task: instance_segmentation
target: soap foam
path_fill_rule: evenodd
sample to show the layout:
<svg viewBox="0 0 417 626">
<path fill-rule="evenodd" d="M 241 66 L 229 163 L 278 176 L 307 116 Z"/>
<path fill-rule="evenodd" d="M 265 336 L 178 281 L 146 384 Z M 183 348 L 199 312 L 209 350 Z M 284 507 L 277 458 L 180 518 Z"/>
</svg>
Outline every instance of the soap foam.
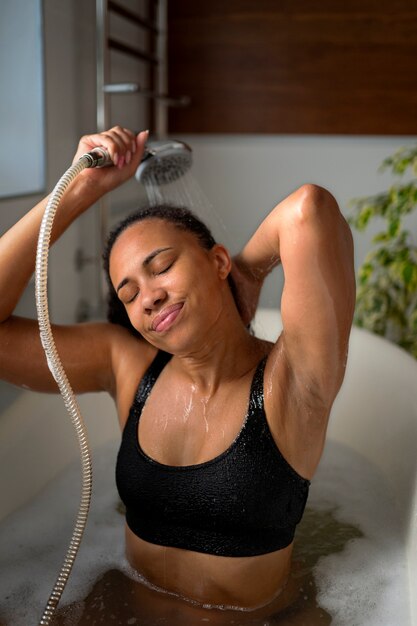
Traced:
<svg viewBox="0 0 417 626">
<path fill-rule="evenodd" d="M 312 486 L 309 505 L 317 509 L 336 505 L 333 514 L 336 519 L 353 524 L 361 530 L 364 536 L 350 541 L 341 553 L 331 554 L 320 559 L 314 570 L 318 592 L 318 603 L 332 615 L 332 626 L 392 626 L 397 623 L 406 626 L 410 624 L 408 588 L 405 549 L 402 541 L 395 501 L 380 473 L 362 457 L 341 445 L 333 443 L 327 446 Z"/>
<path fill-rule="evenodd" d="M 69 543 L 78 510 L 81 486 L 81 473 L 78 462 L 73 464 L 49 484 L 34 500 L 11 515 L 1 524 L 0 547 L 2 573 L 0 577 L 0 619 L 15 626 L 26 626 L 30 623 L 38 623 L 55 582 Z M 123 517 L 117 509 L 119 501 L 115 488 L 114 472 L 117 443 L 102 447 L 93 454 L 93 492 L 90 512 L 79 552 L 59 606 L 66 605 L 85 596 L 99 575 L 112 568 L 119 568 L 124 561 L 124 530 Z"/>
<path fill-rule="evenodd" d="M 399 539 L 400 533 L 393 500 L 376 469 L 360 456 L 340 444 L 328 442 L 319 469 L 311 487 L 309 508 L 319 511 L 331 511 L 334 518 L 358 527 L 365 536 L 349 541 L 343 551 L 320 558 L 314 569 L 320 605 L 333 616 L 332 626 L 377 626 L 409 625 L 407 580 L 404 548 Z M 20 626 L 38 623 L 62 563 L 73 527 L 79 502 L 81 476 L 79 466 L 75 463 L 55 480 L 31 503 L 10 516 L 0 525 L 0 548 L 2 572 L 0 576 L 0 622 Z M 124 556 L 124 525 L 114 479 L 114 470 L 118 441 L 93 452 L 94 481 L 91 510 L 79 553 L 59 606 L 63 606 L 86 597 L 96 581 L 104 572 L 115 568 L 138 581 L 138 575 L 133 573 Z"/>
</svg>

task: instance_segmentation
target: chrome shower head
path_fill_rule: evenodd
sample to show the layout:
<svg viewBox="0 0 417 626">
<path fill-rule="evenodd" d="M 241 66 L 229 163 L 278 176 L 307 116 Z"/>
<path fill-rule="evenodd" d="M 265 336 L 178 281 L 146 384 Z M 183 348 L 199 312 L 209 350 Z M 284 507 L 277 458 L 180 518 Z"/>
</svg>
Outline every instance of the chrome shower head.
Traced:
<svg viewBox="0 0 417 626">
<path fill-rule="evenodd" d="M 174 140 L 152 140 L 147 142 L 141 163 L 136 172 L 135 176 L 138 181 L 144 184 L 151 183 L 162 185 L 173 182 L 182 176 L 191 167 L 192 161 L 192 150 L 186 143 Z"/>
</svg>

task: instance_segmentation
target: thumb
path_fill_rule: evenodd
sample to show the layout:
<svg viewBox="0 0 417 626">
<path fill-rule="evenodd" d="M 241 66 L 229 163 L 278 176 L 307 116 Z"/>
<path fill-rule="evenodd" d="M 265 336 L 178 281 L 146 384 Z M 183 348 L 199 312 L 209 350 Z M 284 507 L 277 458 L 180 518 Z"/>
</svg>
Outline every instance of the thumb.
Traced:
<svg viewBox="0 0 417 626">
<path fill-rule="evenodd" d="M 135 157 L 139 159 L 139 161 L 141 160 L 145 147 L 146 141 L 148 140 L 149 134 L 149 130 L 144 130 L 146 131 L 141 131 L 136 137 L 136 152 Z"/>
</svg>

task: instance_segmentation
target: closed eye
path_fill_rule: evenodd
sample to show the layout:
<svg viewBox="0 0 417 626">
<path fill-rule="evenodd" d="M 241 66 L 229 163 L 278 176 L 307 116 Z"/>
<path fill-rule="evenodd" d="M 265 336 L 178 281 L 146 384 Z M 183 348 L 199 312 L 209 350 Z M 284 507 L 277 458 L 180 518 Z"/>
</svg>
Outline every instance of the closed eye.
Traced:
<svg viewBox="0 0 417 626">
<path fill-rule="evenodd" d="M 172 261 L 163 269 L 157 272 L 156 271 L 156 275 L 160 275 L 165 273 L 174 265 L 175 261 Z"/>
<path fill-rule="evenodd" d="M 167 272 L 172 268 L 175 263 L 176 259 L 175 259 L 171 261 L 167 264 L 168 265 L 163 266 L 161 270 L 152 272 L 154 276 L 158 276 L 163 274 Z M 127 305 L 131 303 L 136 299 L 139 294 L 139 290 L 137 290 L 130 298 L 128 295 L 128 299 L 123 298 L 125 305 Z"/>
<path fill-rule="evenodd" d="M 130 299 L 126 300 L 126 304 L 129 304 L 133 302 L 136 298 L 139 292 L 138 290 Z"/>
</svg>

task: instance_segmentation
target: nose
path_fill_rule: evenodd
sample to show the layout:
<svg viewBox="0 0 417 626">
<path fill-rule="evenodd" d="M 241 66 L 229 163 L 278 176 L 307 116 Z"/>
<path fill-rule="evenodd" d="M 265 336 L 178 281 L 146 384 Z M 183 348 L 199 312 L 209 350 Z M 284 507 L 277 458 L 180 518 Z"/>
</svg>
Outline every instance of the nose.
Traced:
<svg viewBox="0 0 417 626">
<path fill-rule="evenodd" d="M 149 286 L 142 290 L 142 305 L 145 313 L 149 313 L 159 308 L 162 303 L 166 300 L 167 294 L 165 290 L 160 286 Z"/>
</svg>

